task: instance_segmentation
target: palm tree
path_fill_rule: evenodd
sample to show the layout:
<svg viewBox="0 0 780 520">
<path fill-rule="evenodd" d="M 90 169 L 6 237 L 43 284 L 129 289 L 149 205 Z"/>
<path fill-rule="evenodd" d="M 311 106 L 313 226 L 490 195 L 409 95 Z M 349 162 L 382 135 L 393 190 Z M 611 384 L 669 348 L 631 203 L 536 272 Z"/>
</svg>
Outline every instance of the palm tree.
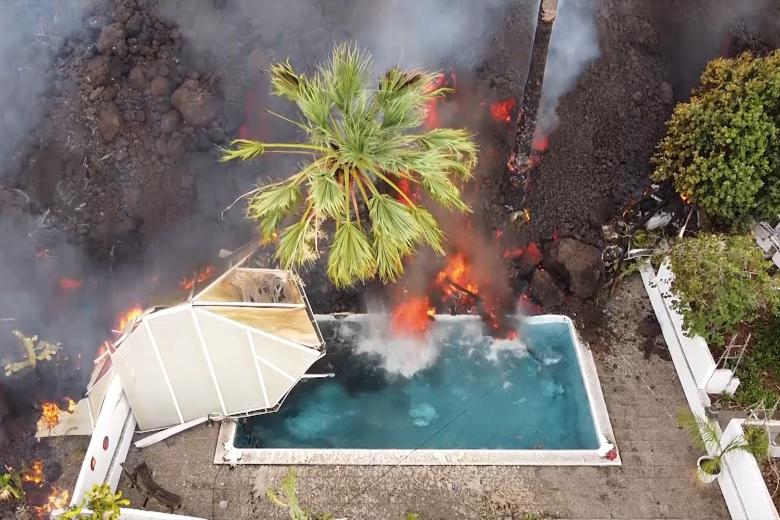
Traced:
<svg viewBox="0 0 780 520">
<path fill-rule="evenodd" d="M 310 264 L 319 257 L 326 228 L 333 231 L 327 267 L 328 276 L 339 287 L 379 276 L 383 281 L 394 281 L 403 271 L 403 259 L 425 244 L 441 255 L 443 234 L 437 220 L 402 188 L 403 183 L 419 187 L 436 203 L 443 207 L 463 212 L 470 211 L 462 199 L 457 183 L 470 178 L 477 161 L 477 147 L 468 131 L 458 129 L 436 128 L 423 133 L 415 132 L 424 122 L 430 103 L 446 94 L 448 89 L 438 87 L 436 73 L 391 68 L 372 86 L 373 66 L 371 56 L 354 45 L 342 44 L 335 47 L 328 62 L 309 75 L 297 73 L 288 62 L 273 64 L 270 69 L 273 92 L 295 103 L 301 116 L 296 121 L 274 114 L 304 131 L 307 141 L 300 143 L 272 143 L 237 138 L 224 153 L 222 161 L 252 159 L 268 152 L 301 154 L 309 158 L 298 171 L 283 181 L 262 186 L 249 193 L 248 217 L 258 220 L 264 242 L 272 240 L 288 216 L 295 220 L 279 231 L 276 257 L 285 268 L 294 268 Z"/>
<path fill-rule="evenodd" d="M 747 426 L 745 434 L 736 436 L 723 445 L 721 441 L 721 435 L 715 423 L 707 418 L 696 415 L 689 411 L 685 410 L 678 414 L 678 421 L 689 433 L 696 446 L 710 455 L 701 456 L 697 462 L 698 467 L 697 472 L 699 479 L 706 483 L 712 482 L 721 471 L 723 458 L 728 452 L 746 452 L 752 455 L 759 461 L 767 457 L 769 436 L 765 429 L 755 426 Z"/>
</svg>

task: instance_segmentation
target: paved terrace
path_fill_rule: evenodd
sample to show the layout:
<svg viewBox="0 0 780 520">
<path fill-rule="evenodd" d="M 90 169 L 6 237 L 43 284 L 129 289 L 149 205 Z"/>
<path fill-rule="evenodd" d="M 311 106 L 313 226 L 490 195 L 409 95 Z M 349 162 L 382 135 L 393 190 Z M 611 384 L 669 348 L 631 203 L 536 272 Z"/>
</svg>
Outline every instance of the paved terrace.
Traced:
<svg viewBox="0 0 780 520">
<path fill-rule="evenodd" d="M 694 469 L 698 454 L 673 417 L 686 404 L 673 365 L 653 354 L 646 361 L 641 346 L 647 339 L 639 334 L 637 326 L 652 311 L 638 275 L 619 288 L 608 307 L 604 329 L 590 340 L 623 463 L 622 467 L 434 467 L 298 466 L 299 496 L 304 505 L 318 512 L 336 512 L 337 516 L 357 520 L 402 520 L 407 512 L 419 512 L 424 520 L 487 519 L 520 519 L 526 511 L 567 519 L 725 519 L 729 516 L 717 485 L 705 487 L 697 482 Z M 279 483 L 289 468 L 277 466 L 240 466 L 234 470 L 212 464 L 219 427 L 203 425 L 142 450 L 132 447 L 127 462 L 130 467 L 146 460 L 160 484 L 183 497 L 183 507 L 177 512 L 212 519 L 285 519 L 288 513 L 272 506 L 264 497 L 266 488 Z M 124 477 L 119 486 L 137 508 L 144 500 Z M 149 509 L 159 509 L 159 504 L 150 499 Z"/>
</svg>

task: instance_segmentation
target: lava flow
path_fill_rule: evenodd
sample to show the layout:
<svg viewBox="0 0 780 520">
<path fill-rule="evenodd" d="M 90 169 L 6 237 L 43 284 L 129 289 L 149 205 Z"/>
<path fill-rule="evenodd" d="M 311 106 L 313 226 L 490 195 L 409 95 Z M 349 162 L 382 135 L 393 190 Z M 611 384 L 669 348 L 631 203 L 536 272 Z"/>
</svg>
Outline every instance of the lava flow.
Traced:
<svg viewBox="0 0 780 520">
<path fill-rule="evenodd" d="M 507 99 L 491 103 L 489 107 L 491 117 L 497 122 L 510 123 L 513 117 L 513 113 L 517 104 L 514 98 Z"/>
</svg>

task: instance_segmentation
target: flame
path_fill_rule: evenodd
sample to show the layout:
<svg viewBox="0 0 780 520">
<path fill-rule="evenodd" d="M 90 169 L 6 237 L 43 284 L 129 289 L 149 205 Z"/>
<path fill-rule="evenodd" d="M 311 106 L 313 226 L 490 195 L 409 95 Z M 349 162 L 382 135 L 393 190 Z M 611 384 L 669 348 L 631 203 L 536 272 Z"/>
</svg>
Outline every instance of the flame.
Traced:
<svg viewBox="0 0 780 520">
<path fill-rule="evenodd" d="M 74 291 L 79 289 L 83 286 L 83 281 L 78 279 L 66 277 L 60 277 L 58 280 L 58 286 L 61 290 L 66 291 Z"/>
<path fill-rule="evenodd" d="M 60 421 L 60 411 L 59 407 L 56 402 L 51 402 L 47 401 L 42 403 L 42 412 L 40 420 L 46 427 L 50 430 L 56 426 Z"/>
<path fill-rule="evenodd" d="M 76 401 L 66 396 L 65 400 L 67 404 L 66 411 L 70 414 L 74 413 L 76 408 Z"/>
<path fill-rule="evenodd" d="M 498 122 L 510 123 L 512 119 L 512 114 L 517 104 L 515 98 L 510 98 L 508 99 L 502 100 L 491 103 L 489 107 L 491 117 Z"/>
<path fill-rule="evenodd" d="M 121 332 L 124 331 L 128 324 L 132 322 L 143 314 L 143 309 L 137 306 L 130 309 L 120 316 L 118 319 L 117 331 Z"/>
<path fill-rule="evenodd" d="M 446 266 L 437 275 L 436 282 L 442 289 L 447 297 L 459 292 L 447 282 L 452 281 L 474 293 L 478 293 L 479 289 L 478 285 L 473 280 L 470 266 L 464 253 L 459 252 L 448 257 Z"/>
<path fill-rule="evenodd" d="M 199 271 L 194 273 L 191 278 L 182 278 L 179 282 L 179 288 L 183 290 L 190 290 L 197 284 L 201 284 L 213 277 L 216 271 L 215 267 L 212 265 L 207 265 Z"/>
<path fill-rule="evenodd" d="M 41 486 L 43 482 L 43 464 L 44 464 L 42 460 L 34 460 L 30 468 L 23 472 L 21 476 L 22 481 L 31 483 L 36 485 Z"/>
<path fill-rule="evenodd" d="M 52 485 L 52 490 L 47 500 L 47 503 L 40 506 L 36 506 L 34 509 L 39 518 L 49 518 L 51 511 L 63 509 L 68 507 L 70 499 L 69 491 Z"/>
<path fill-rule="evenodd" d="M 424 334 L 428 329 L 435 316 L 435 308 L 431 306 L 428 296 L 415 296 L 408 299 L 394 309 L 392 319 L 392 327 L 395 332 L 402 335 L 409 335 L 418 336 Z"/>
</svg>

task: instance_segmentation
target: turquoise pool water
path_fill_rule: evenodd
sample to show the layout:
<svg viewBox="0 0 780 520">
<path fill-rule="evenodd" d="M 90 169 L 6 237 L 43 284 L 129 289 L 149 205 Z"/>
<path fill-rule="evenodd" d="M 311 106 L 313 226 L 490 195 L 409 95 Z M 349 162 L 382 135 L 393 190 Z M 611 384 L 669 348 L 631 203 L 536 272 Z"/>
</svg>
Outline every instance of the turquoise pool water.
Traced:
<svg viewBox="0 0 780 520">
<path fill-rule="evenodd" d="M 482 334 L 481 326 L 473 320 L 436 320 L 432 340 L 426 345 L 401 346 L 397 348 L 433 349 L 433 354 L 425 353 L 421 369 L 403 376 L 384 367 L 392 365 L 382 354 L 393 350 L 392 342 L 386 341 L 373 351 L 360 344 L 364 325 L 359 322 L 324 321 L 320 323 L 328 348 L 328 355 L 311 369 L 312 373 L 335 372 L 334 378 L 303 381 L 296 386 L 277 413 L 249 418 L 239 424 L 234 445 L 241 448 L 396 449 L 598 449 L 598 441 L 569 327 L 566 322 L 526 324 L 520 329 L 521 341 L 495 340 Z"/>
</svg>

